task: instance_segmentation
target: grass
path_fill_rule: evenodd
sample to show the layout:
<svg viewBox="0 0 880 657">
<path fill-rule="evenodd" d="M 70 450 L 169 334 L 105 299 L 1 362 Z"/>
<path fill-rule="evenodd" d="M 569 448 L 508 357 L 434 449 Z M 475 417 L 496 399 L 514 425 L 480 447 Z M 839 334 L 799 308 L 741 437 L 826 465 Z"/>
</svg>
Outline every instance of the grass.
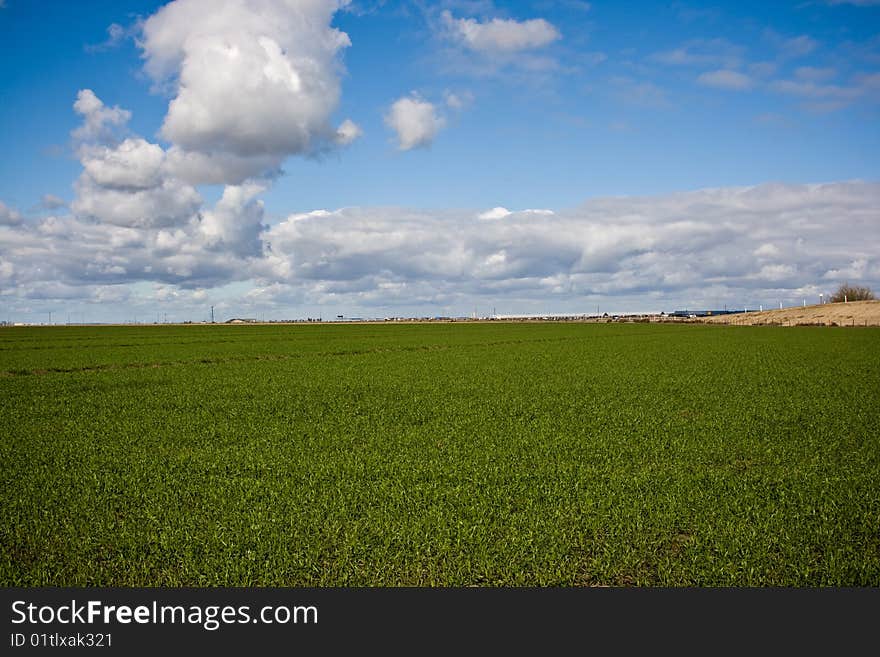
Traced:
<svg viewBox="0 0 880 657">
<path fill-rule="evenodd" d="M 0 331 L 0 581 L 3 585 L 512 586 L 636 585 L 641 586 L 879 586 L 880 578 L 880 330 L 672 325 L 460 324 L 9 328 Z"/>
</svg>

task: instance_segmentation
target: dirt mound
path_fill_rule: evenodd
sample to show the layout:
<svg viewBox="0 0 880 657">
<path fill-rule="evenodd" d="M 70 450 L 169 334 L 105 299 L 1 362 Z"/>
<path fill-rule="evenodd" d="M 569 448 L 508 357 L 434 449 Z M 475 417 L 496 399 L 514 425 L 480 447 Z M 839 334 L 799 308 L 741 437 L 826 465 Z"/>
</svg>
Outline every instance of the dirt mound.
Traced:
<svg viewBox="0 0 880 657">
<path fill-rule="evenodd" d="M 792 326 L 816 325 L 835 326 L 880 326 L 880 300 L 843 303 L 829 303 L 820 305 L 800 306 L 766 311 L 714 316 L 702 318 L 703 322 L 736 325 L 769 325 Z"/>
</svg>

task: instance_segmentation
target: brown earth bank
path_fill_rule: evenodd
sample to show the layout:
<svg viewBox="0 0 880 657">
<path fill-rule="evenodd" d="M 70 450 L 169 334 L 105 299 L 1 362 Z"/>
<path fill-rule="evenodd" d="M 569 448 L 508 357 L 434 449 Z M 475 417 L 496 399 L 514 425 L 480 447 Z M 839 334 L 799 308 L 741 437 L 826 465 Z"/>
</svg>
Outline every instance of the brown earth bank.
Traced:
<svg viewBox="0 0 880 657">
<path fill-rule="evenodd" d="M 736 325 L 808 326 L 813 325 L 836 326 L 880 326 L 880 299 L 870 301 L 858 301 L 846 303 L 828 303 L 819 305 L 801 306 L 758 312 L 751 312 L 727 315 L 722 315 L 700 318 L 702 322 Z"/>
</svg>

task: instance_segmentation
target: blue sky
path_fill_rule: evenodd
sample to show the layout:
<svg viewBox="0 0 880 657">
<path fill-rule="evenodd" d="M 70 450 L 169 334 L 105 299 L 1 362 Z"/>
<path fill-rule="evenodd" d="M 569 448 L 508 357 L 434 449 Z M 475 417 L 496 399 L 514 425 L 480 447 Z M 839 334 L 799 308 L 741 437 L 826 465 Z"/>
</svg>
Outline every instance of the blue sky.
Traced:
<svg viewBox="0 0 880 657">
<path fill-rule="evenodd" d="M 56 306 L 108 321 L 135 316 L 140 308 L 167 307 L 176 319 L 195 318 L 209 300 L 230 313 L 285 317 L 326 312 L 360 314 L 469 314 L 474 306 L 503 306 L 508 312 L 587 311 L 599 302 L 634 309 L 671 310 L 673 306 L 791 302 L 852 277 L 869 284 L 880 279 L 876 255 L 860 240 L 821 251 L 843 222 L 876 231 L 880 92 L 880 2 L 589 3 L 585 2 L 288 2 L 284 0 L 140 2 L 62 2 L 6 0 L 0 10 L 0 125 L 0 200 L 8 228 L 0 236 L 0 270 L 8 316 L 34 322 Z M 655 263 L 679 248 L 661 236 L 706 214 L 721 217 L 708 228 L 718 231 L 714 261 L 686 278 L 661 270 Z M 426 267 L 395 265 L 426 253 L 429 232 L 460 258 Z M 738 225 L 750 262 L 725 260 L 725 222 Z M 835 198 L 827 224 L 806 226 L 790 215 L 794 206 L 811 216 L 829 204 Z M 89 248 L 115 240 L 130 246 L 100 250 L 101 272 L 83 270 Z M 654 241 L 634 246 L 632 236 L 614 241 L 637 216 Z M 461 241 L 491 208 L 507 210 L 504 221 Z M 217 56 L 217 43 L 248 54 L 251 68 Z M 763 239 L 753 227 L 784 224 L 790 232 Z M 534 244 L 548 238 L 547 251 L 524 252 L 515 241 L 527 237 Z M 54 261 L 52 253 L 81 250 L 83 260 Z M 86 112 L 73 109 L 84 89 L 95 99 Z M 555 241 L 580 245 L 565 258 L 554 252 Z M 125 181 L 110 170 L 125 152 Z M 196 20 L 212 6 L 213 21 Z M 383 247 L 365 245 L 384 234 Z"/>
</svg>

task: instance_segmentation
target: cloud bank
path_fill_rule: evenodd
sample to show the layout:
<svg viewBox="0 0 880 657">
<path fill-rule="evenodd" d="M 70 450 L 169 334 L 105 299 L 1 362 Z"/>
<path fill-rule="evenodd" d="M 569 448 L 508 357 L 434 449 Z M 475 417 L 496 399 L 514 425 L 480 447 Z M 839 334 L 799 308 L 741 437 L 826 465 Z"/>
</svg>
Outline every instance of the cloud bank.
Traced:
<svg viewBox="0 0 880 657">
<path fill-rule="evenodd" d="M 109 298 L 139 280 L 157 283 L 195 303 L 194 292 L 247 280 L 248 290 L 238 299 L 242 305 L 285 309 L 307 304 L 334 304 L 348 308 L 470 308 L 475 299 L 513 310 L 551 305 L 587 313 L 597 299 L 624 308 L 670 309 L 674 306 L 796 303 L 832 290 L 844 280 L 880 287 L 880 257 L 872 246 L 880 241 L 880 183 L 856 182 L 802 185 L 766 184 L 753 187 L 710 189 L 662 196 L 598 198 L 564 211 L 506 209 L 426 210 L 399 208 L 348 208 L 293 214 L 271 226 L 265 223 L 258 185 L 230 186 L 213 208 L 192 208 L 174 224 L 96 220 L 78 213 L 26 221 L 5 205 L 0 208 L 0 272 L 4 302 L 12 306 L 26 299 Z"/>
</svg>

